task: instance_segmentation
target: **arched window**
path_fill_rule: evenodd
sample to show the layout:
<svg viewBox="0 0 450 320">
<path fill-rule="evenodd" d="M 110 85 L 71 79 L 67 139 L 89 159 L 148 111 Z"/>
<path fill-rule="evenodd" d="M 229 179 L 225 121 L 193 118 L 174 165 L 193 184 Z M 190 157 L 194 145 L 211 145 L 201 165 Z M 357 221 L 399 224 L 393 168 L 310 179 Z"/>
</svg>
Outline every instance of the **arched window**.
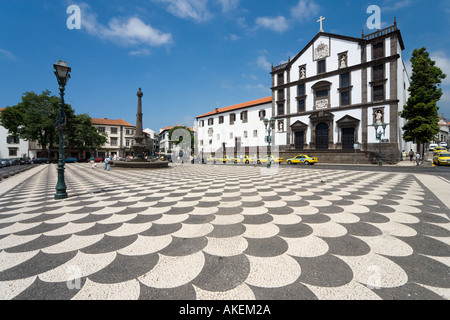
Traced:
<svg viewBox="0 0 450 320">
<path fill-rule="evenodd" d="M 331 82 L 325 81 L 321 81 L 312 86 L 312 88 L 314 91 L 314 110 L 316 110 L 327 109 L 331 107 L 330 94 L 331 86 Z"/>
</svg>

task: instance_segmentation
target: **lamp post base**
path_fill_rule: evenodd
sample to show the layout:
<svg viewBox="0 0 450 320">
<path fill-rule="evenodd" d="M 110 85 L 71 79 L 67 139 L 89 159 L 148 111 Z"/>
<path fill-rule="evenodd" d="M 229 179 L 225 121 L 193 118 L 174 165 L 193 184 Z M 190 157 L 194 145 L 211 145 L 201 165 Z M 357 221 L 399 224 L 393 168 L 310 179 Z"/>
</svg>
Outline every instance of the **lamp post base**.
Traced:
<svg viewBox="0 0 450 320">
<path fill-rule="evenodd" d="M 66 193 L 57 193 L 54 195 L 54 199 L 56 200 L 60 200 L 68 198 L 68 194 Z"/>
</svg>

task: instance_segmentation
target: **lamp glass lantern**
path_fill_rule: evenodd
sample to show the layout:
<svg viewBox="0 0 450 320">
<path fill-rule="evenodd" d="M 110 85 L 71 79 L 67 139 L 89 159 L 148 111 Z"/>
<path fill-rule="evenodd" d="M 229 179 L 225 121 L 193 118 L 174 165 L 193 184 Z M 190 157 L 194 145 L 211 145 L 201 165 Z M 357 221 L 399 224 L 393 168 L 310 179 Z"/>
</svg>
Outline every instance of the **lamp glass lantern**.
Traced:
<svg viewBox="0 0 450 320">
<path fill-rule="evenodd" d="M 58 60 L 54 65 L 55 73 L 56 76 L 58 81 L 58 84 L 63 87 L 67 84 L 67 82 L 70 77 L 71 68 L 68 66 L 67 62 L 62 60 Z"/>
</svg>

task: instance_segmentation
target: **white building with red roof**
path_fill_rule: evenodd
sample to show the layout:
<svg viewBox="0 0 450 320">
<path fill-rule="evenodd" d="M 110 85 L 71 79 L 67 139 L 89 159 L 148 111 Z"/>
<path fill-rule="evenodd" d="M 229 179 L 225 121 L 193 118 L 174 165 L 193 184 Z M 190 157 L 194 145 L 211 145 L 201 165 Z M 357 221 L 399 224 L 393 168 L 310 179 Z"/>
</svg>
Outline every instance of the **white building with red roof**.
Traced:
<svg viewBox="0 0 450 320">
<path fill-rule="evenodd" d="M 221 154 L 226 154 L 230 156 L 245 155 L 253 156 L 260 153 L 260 147 L 267 147 L 265 140 L 266 132 L 263 120 L 272 118 L 272 96 L 250 101 L 243 103 L 222 108 L 217 108 L 213 111 L 196 117 L 197 139 L 197 154 L 202 154 L 205 158 L 211 155 L 217 156 Z"/>
</svg>

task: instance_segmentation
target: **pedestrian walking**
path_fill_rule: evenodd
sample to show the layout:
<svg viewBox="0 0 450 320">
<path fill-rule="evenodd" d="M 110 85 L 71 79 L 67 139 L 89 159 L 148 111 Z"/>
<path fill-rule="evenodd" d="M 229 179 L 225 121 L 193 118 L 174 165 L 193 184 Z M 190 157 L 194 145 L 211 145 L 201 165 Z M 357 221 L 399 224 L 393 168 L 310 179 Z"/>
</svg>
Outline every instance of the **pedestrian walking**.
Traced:
<svg viewBox="0 0 450 320">
<path fill-rule="evenodd" d="M 95 167 L 95 159 L 92 155 L 92 157 L 90 157 L 91 168 L 94 169 Z"/>
<path fill-rule="evenodd" d="M 106 159 L 105 157 L 104 163 L 105 161 L 105 165 L 104 170 L 109 171 L 110 171 L 110 165 L 111 157 L 107 157 Z"/>
<path fill-rule="evenodd" d="M 414 155 L 414 151 L 411 149 L 410 153 L 409 151 L 410 161 L 413 162 Z"/>
<path fill-rule="evenodd" d="M 421 158 L 419 153 L 417 152 L 415 156 L 416 161 L 416 165 L 419 166 L 420 166 L 420 162 Z"/>
<path fill-rule="evenodd" d="M 407 157 L 407 153 L 404 149 L 402 152 L 402 161 L 406 161 Z"/>
</svg>

